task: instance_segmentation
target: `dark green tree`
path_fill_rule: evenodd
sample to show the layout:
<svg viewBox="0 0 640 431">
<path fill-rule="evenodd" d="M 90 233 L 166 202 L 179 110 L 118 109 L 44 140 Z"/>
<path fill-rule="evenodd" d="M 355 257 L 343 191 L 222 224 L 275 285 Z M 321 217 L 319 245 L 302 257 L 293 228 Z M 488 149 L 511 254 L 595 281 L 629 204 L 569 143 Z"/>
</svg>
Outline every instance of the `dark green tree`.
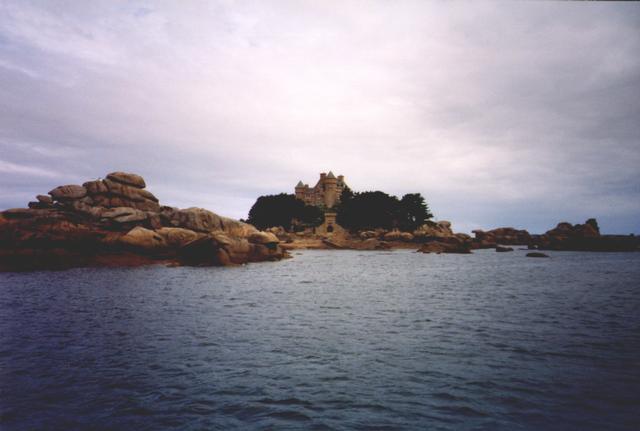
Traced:
<svg viewBox="0 0 640 431">
<path fill-rule="evenodd" d="M 282 193 L 277 195 L 272 195 L 260 196 L 249 211 L 249 216 L 247 222 L 255 226 L 260 229 L 264 229 L 270 227 L 281 226 L 288 230 L 291 230 L 293 221 L 297 221 L 301 226 L 317 226 L 323 222 L 323 212 L 318 208 L 306 205 L 300 200 L 296 199 L 294 195 Z"/>
<path fill-rule="evenodd" d="M 419 193 L 412 193 L 408 194 L 405 194 L 400 201 L 397 224 L 400 229 L 404 231 L 413 231 L 423 224 L 433 216 L 428 207 L 423 196 Z"/>
<path fill-rule="evenodd" d="M 354 195 L 353 191 L 347 186 L 345 185 L 340 197 L 340 203 L 347 202 L 353 199 Z"/>
<path fill-rule="evenodd" d="M 300 210 L 296 218 L 299 223 L 299 226 L 303 228 L 308 227 L 313 227 L 318 226 L 323 223 L 324 219 L 324 213 L 322 209 L 318 207 L 310 205 L 303 205 Z"/>
<path fill-rule="evenodd" d="M 389 229 L 395 226 L 400 203 L 397 198 L 380 191 L 355 193 L 352 198 L 343 200 L 337 209 L 337 222 L 342 226 L 352 231 L 359 230 L 381 228 Z"/>
</svg>

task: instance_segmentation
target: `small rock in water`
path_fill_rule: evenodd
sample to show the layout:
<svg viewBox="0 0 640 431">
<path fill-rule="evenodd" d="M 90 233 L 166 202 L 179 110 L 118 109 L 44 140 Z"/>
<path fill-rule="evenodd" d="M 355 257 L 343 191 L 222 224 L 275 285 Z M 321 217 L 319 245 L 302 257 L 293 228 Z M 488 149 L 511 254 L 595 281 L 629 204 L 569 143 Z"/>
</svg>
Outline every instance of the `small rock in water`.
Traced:
<svg viewBox="0 0 640 431">
<path fill-rule="evenodd" d="M 526 257 L 545 258 L 548 258 L 549 256 L 543 253 L 539 252 L 532 252 L 526 254 Z"/>
<path fill-rule="evenodd" d="M 498 246 L 497 245 L 495 251 L 498 252 L 510 252 L 514 250 L 512 247 Z"/>
</svg>

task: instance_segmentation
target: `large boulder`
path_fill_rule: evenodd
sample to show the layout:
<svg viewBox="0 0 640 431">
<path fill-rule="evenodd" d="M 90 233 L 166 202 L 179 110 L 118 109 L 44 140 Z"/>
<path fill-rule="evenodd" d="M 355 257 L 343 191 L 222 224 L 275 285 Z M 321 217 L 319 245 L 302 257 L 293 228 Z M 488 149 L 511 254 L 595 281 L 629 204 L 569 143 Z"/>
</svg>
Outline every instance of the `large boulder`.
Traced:
<svg viewBox="0 0 640 431">
<path fill-rule="evenodd" d="M 160 210 L 161 219 L 169 225 L 175 227 L 180 227 L 198 232 L 204 232 L 204 233 L 223 230 L 221 217 L 214 213 L 205 209 L 192 207 L 187 209 L 180 209 L 168 207 L 162 207 Z"/>
<path fill-rule="evenodd" d="M 403 232 L 396 230 L 394 230 L 383 235 L 383 239 L 386 241 L 399 241 L 410 242 L 414 239 L 414 235 L 408 232 Z"/>
<path fill-rule="evenodd" d="M 119 238 L 120 243 L 142 251 L 153 252 L 165 251 L 167 247 L 167 243 L 163 237 L 157 233 L 153 231 L 140 226 L 137 226 L 124 235 Z"/>
<path fill-rule="evenodd" d="M 451 228 L 451 222 L 442 220 L 444 221 L 433 222 L 429 221 L 417 229 L 413 234 L 415 238 L 419 240 L 431 238 L 441 238 L 453 236 L 454 234 Z"/>
<path fill-rule="evenodd" d="M 52 204 L 53 202 L 52 197 L 47 195 L 37 195 L 36 198 L 38 201 L 39 202 L 45 204 Z"/>
<path fill-rule="evenodd" d="M 159 235 L 163 237 L 169 246 L 178 248 L 183 246 L 186 244 L 199 238 L 203 234 L 199 234 L 191 230 L 181 228 L 169 227 L 162 227 L 156 231 Z"/>
<path fill-rule="evenodd" d="M 270 232 L 262 232 L 258 231 L 253 233 L 249 235 L 248 240 L 250 243 L 257 244 L 278 244 L 279 240 L 277 236 Z"/>
<path fill-rule="evenodd" d="M 178 251 L 178 256 L 181 263 L 186 265 L 199 266 L 207 266 L 228 265 L 232 263 L 228 253 L 219 241 L 211 235 L 206 235 L 184 244 Z"/>
<path fill-rule="evenodd" d="M 62 201 L 68 200 L 79 199 L 84 198 L 87 194 L 87 190 L 83 186 L 77 185 L 62 185 L 64 186 L 59 186 L 48 192 L 52 196 L 53 200 Z"/>
<path fill-rule="evenodd" d="M 89 196 L 91 196 L 96 206 L 111 208 L 116 207 L 129 207 L 144 211 L 150 211 L 157 212 L 161 209 L 157 198 L 149 191 L 130 185 L 107 178 L 103 180 L 90 181 L 83 184 Z"/>
<path fill-rule="evenodd" d="M 247 238 L 254 233 L 259 232 L 253 225 L 246 223 L 233 219 L 227 217 L 219 216 L 222 230 L 229 235 L 243 238 Z"/>
<path fill-rule="evenodd" d="M 101 214 L 101 218 L 109 219 L 117 223 L 121 223 L 142 222 L 148 219 L 148 215 L 146 212 L 129 207 L 117 207 L 107 210 L 103 210 Z"/>
<path fill-rule="evenodd" d="M 90 181 L 83 183 L 83 187 L 85 187 L 89 195 L 108 194 L 109 190 L 104 182 L 100 180 L 93 180 L 95 181 Z"/>
<path fill-rule="evenodd" d="M 377 238 L 378 234 L 374 231 L 368 230 L 370 231 L 361 231 L 359 234 L 360 239 L 365 240 L 375 238 Z"/>
<path fill-rule="evenodd" d="M 122 197 L 136 202 L 140 202 L 145 200 L 149 200 L 157 203 L 158 199 L 149 191 L 119 183 L 108 179 L 103 180 L 103 182 L 106 186 L 110 195 Z"/>
<path fill-rule="evenodd" d="M 108 179 L 125 185 L 134 187 L 142 189 L 146 187 L 145 180 L 140 176 L 136 174 L 131 173 L 119 172 L 112 172 L 107 175 Z"/>
</svg>

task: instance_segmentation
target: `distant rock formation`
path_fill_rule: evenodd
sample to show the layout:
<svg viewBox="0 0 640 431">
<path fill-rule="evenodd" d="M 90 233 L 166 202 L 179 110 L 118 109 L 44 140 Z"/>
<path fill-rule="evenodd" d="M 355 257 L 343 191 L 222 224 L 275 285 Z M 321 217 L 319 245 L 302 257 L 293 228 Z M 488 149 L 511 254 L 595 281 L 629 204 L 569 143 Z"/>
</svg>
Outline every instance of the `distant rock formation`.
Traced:
<svg viewBox="0 0 640 431">
<path fill-rule="evenodd" d="M 525 230 L 519 230 L 509 227 L 498 228 L 488 231 L 474 230 L 475 237 L 472 243 L 474 249 L 496 248 L 502 245 L 526 245 L 531 249 L 577 251 L 638 251 L 640 247 L 640 238 L 631 235 L 627 236 L 621 235 L 601 235 L 597 221 L 591 217 L 583 224 L 573 225 L 567 222 L 561 222 L 554 228 L 541 235 L 532 235 Z"/>
<path fill-rule="evenodd" d="M 630 235 L 626 236 L 622 235 L 601 235 L 597 221 L 592 218 L 587 220 L 584 224 L 577 224 L 573 225 L 567 222 L 561 222 L 555 228 L 548 231 L 542 235 L 533 235 L 530 248 L 534 248 L 546 250 L 585 251 L 640 251 L 640 238 Z"/>
<path fill-rule="evenodd" d="M 251 225 L 218 215 L 202 208 L 181 209 L 160 205 L 157 198 L 145 189 L 146 183 L 142 177 L 133 173 L 114 172 L 107 175 L 106 179 L 86 182 L 82 185 L 65 185 L 54 188 L 46 195 L 39 195 L 25 208 L 10 209 L 0 213 L 0 270 L 9 270 L 69 267 L 91 265 L 133 265 L 157 262 L 169 262 L 196 265 L 223 265 L 282 259 L 286 254 L 279 245 L 279 239 L 271 233 L 261 232 Z"/>
<path fill-rule="evenodd" d="M 440 221 L 436 222 L 428 222 L 415 231 L 413 234 L 415 241 L 422 244 L 418 250 L 419 252 L 428 253 L 452 253 L 467 254 L 471 253 L 472 240 L 469 235 L 462 233 L 454 233 L 452 229 L 450 221 Z"/>
<path fill-rule="evenodd" d="M 495 248 L 499 245 L 527 245 L 531 243 L 531 235 L 525 230 L 518 230 L 511 227 L 503 227 L 487 231 L 479 230 L 472 231 L 475 236 L 473 243 L 473 248 L 478 248 L 482 249 L 487 248 Z"/>
</svg>

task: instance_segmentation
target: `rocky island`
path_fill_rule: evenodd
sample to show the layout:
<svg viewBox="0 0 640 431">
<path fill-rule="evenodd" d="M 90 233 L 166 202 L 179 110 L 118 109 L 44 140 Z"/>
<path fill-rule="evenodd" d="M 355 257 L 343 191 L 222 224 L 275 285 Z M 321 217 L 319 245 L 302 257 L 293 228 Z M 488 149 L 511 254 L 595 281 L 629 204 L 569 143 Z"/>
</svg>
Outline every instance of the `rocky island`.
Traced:
<svg viewBox="0 0 640 431">
<path fill-rule="evenodd" d="M 381 250 L 395 248 L 409 248 L 425 253 L 470 253 L 475 249 L 495 248 L 496 252 L 508 252 L 514 250 L 508 245 L 520 245 L 536 250 L 604 251 L 636 251 L 640 249 L 640 240 L 635 236 L 601 235 L 596 219 L 589 219 L 583 224 L 561 223 L 541 236 L 509 227 L 473 231 L 475 237 L 453 231 L 450 222 L 426 220 L 413 230 L 394 228 L 345 229 L 339 224 L 332 209 L 310 213 L 318 220 L 315 226 L 296 230 L 293 223 L 288 230 L 281 226 L 262 226 L 262 231 L 251 224 L 221 216 L 202 208 L 181 209 L 161 205 L 155 195 L 146 189 L 146 181 L 134 173 L 112 172 L 103 179 L 96 179 L 83 184 L 58 186 L 28 204 L 28 208 L 16 208 L 0 212 L 0 271 L 66 268 L 80 266 L 130 266 L 158 263 L 177 265 L 230 265 L 281 259 L 288 256 L 287 250 L 304 248 L 329 249 Z M 296 202 L 303 198 L 311 202 L 324 202 L 328 195 L 317 195 L 299 185 L 297 197 L 280 195 L 278 205 Z M 321 182 L 335 183 L 346 190 L 343 175 L 337 178 L 331 174 L 321 176 Z M 340 193 L 330 196 L 335 204 Z M 325 185 L 317 190 L 333 190 Z"/>
<path fill-rule="evenodd" d="M 509 245 L 518 245 L 537 250 L 580 251 L 636 251 L 640 249 L 640 240 L 633 235 L 602 235 L 596 220 L 592 218 L 581 224 L 562 223 L 542 234 L 534 234 L 511 227 L 502 227 L 486 231 L 473 230 L 475 237 L 453 231 L 451 223 L 443 220 L 435 221 L 427 203 L 420 193 L 408 193 L 401 198 L 379 191 L 353 192 L 347 184 L 344 175 L 335 175 L 331 171 L 321 173 L 314 187 L 299 181 L 294 188 L 294 194 L 267 195 L 259 197 L 249 212 L 249 222 L 274 234 L 283 242 L 282 247 L 289 249 L 306 248 L 372 250 L 395 248 L 412 248 L 424 253 L 455 253 L 468 254 L 477 249 L 494 249 L 498 252 L 514 251 Z"/>
<path fill-rule="evenodd" d="M 86 182 L 82 185 L 65 185 L 54 188 L 46 195 L 38 195 L 37 200 L 29 203 L 27 208 L 10 209 L 0 213 L 0 270 L 54 269 L 81 266 L 131 266 L 156 263 L 195 265 L 229 265 L 280 259 L 287 255 L 274 234 L 260 231 L 251 225 L 219 215 L 202 208 L 181 209 L 161 205 L 155 195 L 147 190 L 145 180 L 139 175 L 114 171 L 104 178 Z"/>
<path fill-rule="evenodd" d="M 445 253 L 468 254 L 477 249 L 494 249 L 498 252 L 507 252 L 515 250 L 511 246 L 523 246 L 533 250 L 617 252 L 640 251 L 640 238 L 633 235 L 601 235 L 595 219 L 589 219 L 583 224 L 558 223 L 556 227 L 542 234 L 531 234 L 525 230 L 520 230 L 510 227 L 503 227 L 490 230 L 474 230 L 474 238 L 467 234 L 454 232 L 449 221 L 427 222 L 414 231 L 410 232 L 394 229 L 390 230 L 380 229 L 362 231 L 354 233 L 339 229 L 330 234 L 315 234 L 308 232 L 295 233 L 286 231 L 281 227 L 266 229 L 281 239 L 281 246 L 286 249 L 297 249 L 301 248 L 324 249 L 382 250 L 395 248 L 414 249 L 423 253 Z"/>
</svg>

